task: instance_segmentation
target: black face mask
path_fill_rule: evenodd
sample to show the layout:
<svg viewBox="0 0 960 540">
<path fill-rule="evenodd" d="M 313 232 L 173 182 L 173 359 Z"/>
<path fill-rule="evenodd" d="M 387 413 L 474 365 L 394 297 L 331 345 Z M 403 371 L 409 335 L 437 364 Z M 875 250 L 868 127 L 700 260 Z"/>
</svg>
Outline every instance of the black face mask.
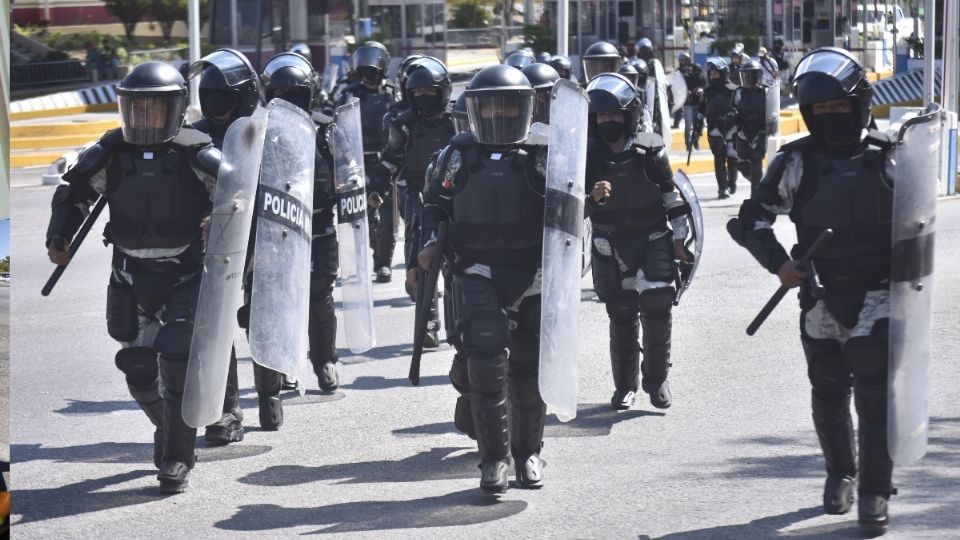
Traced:
<svg viewBox="0 0 960 540">
<path fill-rule="evenodd" d="M 829 145 L 845 147 L 859 143 L 863 127 L 854 113 L 826 113 L 813 115 L 813 125 L 811 131 Z"/>
<path fill-rule="evenodd" d="M 621 122 L 602 122 L 597 125 L 599 133 L 603 140 L 609 143 L 617 142 L 625 133 L 625 125 Z"/>
<path fill-rule="evenodd" d="M 232 111 L 235 107 L 238 101 L 238 96 L 231 92 L 216 90 L 205 90 L 200 92 L 201 105 L 201 109 L 205 116 L 212 118 L 222 116 Z"/>
<path fill-rule="evenodd" d="M 417 109 L 422 113 L 431 114 L 438 112 L 442 109 L 442 101 L 439 95 L 418 95 L 414 97 L 414 99 Z"/>
</svg>

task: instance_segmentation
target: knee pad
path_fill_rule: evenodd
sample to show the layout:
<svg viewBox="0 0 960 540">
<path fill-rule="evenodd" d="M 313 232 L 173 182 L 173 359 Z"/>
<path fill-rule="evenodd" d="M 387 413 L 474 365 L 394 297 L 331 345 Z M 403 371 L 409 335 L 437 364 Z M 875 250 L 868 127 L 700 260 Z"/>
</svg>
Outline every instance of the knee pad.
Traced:
<svg viewBox="0 0 960 540">
<path fill-rule="evenodd" d="M 179 321 L 174 321 L 163 326 L 158 333 L 154 344 L 154 348 L 162 357 L 172 361 L 186 362 L 189 356 L 191 342 L 193 331 L 193 325 L 191 322 Z"/>
<path fill-rule="evenodd" d="M 633 290 L 621 291 L 606 301 L 605 307 L 611 322 L 622 325 L 626 325 L 633 324 L 638 322 L 639 306 L 640 297 L 638 292 Z"/>
<path fill-rule="evenodd" d="M 506 348 L 509 323 L 507 317 L 499 311 L 479 311 L 469 315 L 462 325 L 462 339 L 464 347 L 489 351 L 498 351 Z"/>
<path fill-rule="evenodd" d="M 843 353 L 844 359 L 850 371 L 853 375 L 856 384 L 877 385 L 886 385 L 888 372 L 888 341 L 877 336 L 865 336 L 863 337 L 852 337 L 845 344 Z"/>
<path fill-rule="evenodd" d="M 121 342 L 131 342 L 135 340 L 139 332 L 137 303 L 132 288 L 128 285 L 111 279 L 108 286 L 106 311 L 108 334 L 114 339 Z"/>
<path fill-rule="evenodd" d="M 456 390 L 461 394 L 466 394 L 470 392 L 468 367 L 466 357 L 458 353 L 454 357 L 449 374 L 450 381 Z"/>
<path fill-rule="evenodd" d="M 672 237 L 668 235 L 649 243 L 645 256 L 644 267 L 644 276 L 646 281 L 651 282 L 669 282 L 673 279 L 674 273 L 673 244 Z"/>
<path fill-rule="evenodd" d="M 507 388 L 507 370 L 508 362 L 506 353 L 501 353 L 490 356 L 478 355 L 470 356 L 467 361 L 470 386 L 475 394 L 494 394 L 505 393 Z"/>
<path fill-rule="evenodd" d="M 639 294 L 639 309 L 642 315 L 646 317 L 652 317 L 669 315 L 672 307 L 675 292 L 673 286 L 667 287 L 659 287 L 645 290 Z"/>
<path fill-rule="evenodd" d="M 146 347 L 130 347 L 118 351 L 115 357 L 115 363 L 117 368 L 125 374 L 128 383 L 135 386 L 145 386 L 156 381 L 158 374 L 157 353 L 153 349 Z"/>
</svg>

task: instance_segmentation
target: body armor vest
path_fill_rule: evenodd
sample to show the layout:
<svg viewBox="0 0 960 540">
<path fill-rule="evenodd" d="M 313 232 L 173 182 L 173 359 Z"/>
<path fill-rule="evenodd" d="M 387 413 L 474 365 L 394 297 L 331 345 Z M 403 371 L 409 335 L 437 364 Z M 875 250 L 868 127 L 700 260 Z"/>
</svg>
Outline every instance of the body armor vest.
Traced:
<svg viewBox="0 0 960 540">
<path fill-rule="evenodd" d="M 759 131 L 765 130 L 766 126 L 766 90 L 763 88 L 740 88 L 737 93 L 736 102 L 738 127 L 752 136 Z"/>
<path fill-rule="evenodd" d="M 107 172 L 110 216 L 109 236 L 112 241 L 125 249 L 134 250 L 155 248 L 170 249 L 188 245 L 199 239 L 201 222 L 210 203 L 207 191 L 192 169 L 189 160 L 187 149 L 166 143 L 164 148 L 150 152 L 138 147 L 126 145 L 115 150 L 114 158 Z"/>
<path fill-rule="evenodd" d="M 452 119 L 447 113 L 436 120 L 425 120 L 417 114 L 412 120 L 406 121 L 405 115 L 399 119 L 409 129 L 409 138 L 406 142 L 405 160 L 402 175 L 408 186 L 413 185 L 418 190 L 422 190 L 425 180 L 426 171 L 434 153 L 447 145 L 455 134 Z"/>
<path fill-rule="evenodd" d="M 357 83 L 356 87 L 352 89 L 352 94 L 359 99 L 361 112 L 361 125 L 363 144 L 363 149 L 365 153 L 381 151 L 383 142 L 383 118 L 389 108 L 394 102 L 393 95 L 390 89 L 383 87 L 376 91 L 372 91 L 365 87 L 361 83 Z"/>
<path fill-rule="evenodd" d="M 617 233 L 630 231 L 643 232 L 664 224 L 666 219 L 666 209 L 663 202 L 661 189 L 648 176 L 644 166 L 645 157 L 635 148 L 627 151 L 635 154 L 631 158 L 617 162 L 608 161 L 600 165 L 599 178 L 610 182 L 612 188 L 611 195 L 606 205 L 597 207 L 591 218 L 594 228 L 607 233 Z"/>
<path fill-rule="evenodd" d="M 889 262 L 891 248 L 893 195 L 892 188 L 883 175 L 884 150 L 869 147 L 855 156 L 829 157 L 820 151 L 812 149 L 803 153 L 803 176 L 797 198 L 797 204 L 791 212 L 791 218 L 796 224 L 799 245 L 805 249 L 813 243 L 822 230 L 829 227 L 834 230 L 833 239 L 817 254 L 817 260 L 847 260 L 844 266 L 853 269 L 864 267 L 876 267 L 878 261 Z"/>
<path fill-rule="evenodd" d="M 732 107 L 731 103 L 733 91 L 726 83 L 722 85 L 708 85 L 704 92 L 705 106 L 705 113 L 708 123 L 712 126 L 718 122 L 721 116 L 731 111 Z"/>
<path fill-rule="evenodd" d="M 527 177 L 528 155 L 521 148 L 503 153 L 500 160 L 492 159 L 490 151 L 476 145 L 465 147 L 456 147 L 461 152 L 462 160 L 454 191 L 453 206 L 454 219 L 451 225 L 451 241 L 457 253 L 470 260 L 489 265 L 537 267 L 541 257 L 544 220 L 544 196 L 535 191 Z"/>
</svg>

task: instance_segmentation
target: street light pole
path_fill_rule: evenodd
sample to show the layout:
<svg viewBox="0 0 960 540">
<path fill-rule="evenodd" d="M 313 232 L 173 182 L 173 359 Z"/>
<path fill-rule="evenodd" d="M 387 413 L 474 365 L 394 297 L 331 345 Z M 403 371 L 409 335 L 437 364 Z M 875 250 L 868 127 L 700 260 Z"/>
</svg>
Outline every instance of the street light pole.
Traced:
<svg viewBox="0 0 960 540">
<path fill-rule="evenodd" d="M 935 89 L 934 85 L 935 79 L 935 6 L 935 0 L 925 0 L 924 41 L 924 85 L 923 102 L 924 106 L 929 105 L 934 99 Z"/>
<path fill-rule="evenodd" d="M 568 31 L 569 25 L 568 21 L 569 13 L 569 0 L 557 0 L 557 23 L 556 32 L 557 54 L 564 56 L 569 56 L 569 38 Z"/>
<path fill-rule="evenodd" d="M 189 48 L 189 62 L 192 64 L 200 59 L 200 19 L 199 0 L 189 0 L 188 4 Z M 190 84 L 190 102 L 191 106 L 199 108 L 199 99 L 198 90 L 199 78 L 193 78 Z"/>
</svg>

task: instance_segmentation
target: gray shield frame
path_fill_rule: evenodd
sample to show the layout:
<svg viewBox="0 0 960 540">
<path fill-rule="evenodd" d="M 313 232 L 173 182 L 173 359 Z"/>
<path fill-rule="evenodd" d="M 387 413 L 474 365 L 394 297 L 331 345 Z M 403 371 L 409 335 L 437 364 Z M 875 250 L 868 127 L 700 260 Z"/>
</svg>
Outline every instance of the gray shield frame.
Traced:
<svg viewBox="0 0 960 540">
<path fill-rule="evenodd" d="M 674 175 L 674 182 L 683 198 L 692 209 L 688 219 L 692 234 L 685 240 L 685 246 L 694 256 L 693 266 L 676 295 L 675 304 L 679 303 L 680 298 L 691 285 L 700 263 L 703 250 L 704 230 L 703 216 L 698 197 L 692 183 L 683 171 L 677 171 Z"/>
<path fill-rule="evenodd" d="M 550 139 L 547 162 L 543 247 L 539 377 L 539 387 L 542 399 L 559 420 L 568 421 L 576 417 L 579 343 L 579 307 L 581 300 L 581 272 L 583 252 L 582 238 L 584 227 L 583 210 L 589 100 L 585 91 L 570 80 L 558 80 L 552 91 Z"/>
<path fill-rule="evenodd" d="M 773 86 L 767 88 L 767 151 L 766 158 L 768 163 L 779 149 L 781 132 L 780 125 L 781 91 L 781 84 L 778 80 Z"/>
<path fill-rule="evenodd" d="M 311 372 L 307 361 L 312 213 L 316 148 L 316 129 L 307 112 L 277 97 L 267 106 L 270 112 L 265 140 L 256 208 L 257 220 L 250 312 L 249 342 L 252 359 L 262 366 L 303 379 Z"/>
<path fill-rule="evenodd" d="M 934 105 L 922 115 L 905 122 L 900 130 L 897 144 L 889 156 L 888 170 L 894 186 L 892 257 L 890 297 L 888 395 L 888 444 L 890 456 L 896 465 L 905 465 L 920 459 L 926 452 L 928 421 L 927 401 L 929 384 L 935 218 L 944 113 Z"/>
<path fill-rule="evenodd" d="M 343 325 L 348 349 L 356 355 L 372 349 L 376 343 L 373 312 L 372 265 L 369 249 L 369 233 L 366 212 L 367 206 L 359 100 L 351 97 L 348 102 L 337 109 L 334 123 L 330 127 L 327 134 L 333 158 L 335 183 L 338 202 L 338 229 Z"/>
<path fill-rule="evenodd" d="M 182 416 L 187 425 L 198 428 L 213 423 L 221 417 L 231 350 L 236 334 L 236 313 L 242 301 L 242 282 L 268 116 L 267 109 L 259 108 L 250 117 L 237 119 L 227 130 L 223 145 L 223 155 L 216 185 L 199 295 L 183 397 Z"/>
</svg>

